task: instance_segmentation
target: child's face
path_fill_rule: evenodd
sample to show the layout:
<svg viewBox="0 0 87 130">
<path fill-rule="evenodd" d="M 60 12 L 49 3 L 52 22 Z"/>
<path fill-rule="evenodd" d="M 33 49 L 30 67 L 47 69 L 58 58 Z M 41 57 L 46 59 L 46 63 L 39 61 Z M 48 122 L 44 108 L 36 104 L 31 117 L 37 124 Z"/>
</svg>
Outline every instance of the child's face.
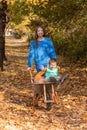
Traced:
<svg viewBox="0 0 87 130">
<path fill-rule="evenodd" d="M 57 63 L 55 62 L 51 62 L 50 64 L 50 68 L 53 69 L 57 66 Z"/>
</svg>

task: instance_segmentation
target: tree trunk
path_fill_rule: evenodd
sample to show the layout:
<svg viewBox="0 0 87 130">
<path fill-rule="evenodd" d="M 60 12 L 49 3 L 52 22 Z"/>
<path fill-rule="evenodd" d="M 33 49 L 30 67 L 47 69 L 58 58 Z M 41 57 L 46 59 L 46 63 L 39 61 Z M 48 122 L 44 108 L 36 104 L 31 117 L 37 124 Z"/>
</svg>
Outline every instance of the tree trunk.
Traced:
<svg viewBox="0 0 87 130">
<path fill-rule="evenodd" d="M 0 65 L 2 72 L 3 70 L 3 60 L 6 58 L 5 53 L 5 34 L 6 20 L 6 13 L 5 13 L 7 9 L 7 1 L 3 0 L 0 2 Z"/>
</svg>

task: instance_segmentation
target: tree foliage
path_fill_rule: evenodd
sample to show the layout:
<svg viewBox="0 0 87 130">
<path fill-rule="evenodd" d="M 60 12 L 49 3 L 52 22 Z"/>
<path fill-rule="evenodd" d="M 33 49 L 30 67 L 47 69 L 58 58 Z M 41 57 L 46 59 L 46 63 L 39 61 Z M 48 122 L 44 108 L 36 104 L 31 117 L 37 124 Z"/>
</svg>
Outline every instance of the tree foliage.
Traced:
<svg viewBox="0 0 87 130">
<path fill-rule="evenodd" d="M 11 22 L 14 22 L 15 24 L 19 24 L 24 20 L 26 15 L 28 15 L 29 11 L 28 7 L 28 3 L 27 5 L 24 0 L 16 0 L 11 6 L 10 4 L 11 8 L 10 6 L 12 14 L 12 18 Z"/>
<path fill-rule="evenodd" d="M 15 22 L 13 23 L 18 24 L 25 20 L 26 16 L 28 17 L 28 23 L 26 23 L 26 25 L 31 31 L 32 32 L 36 26 L 41 25 L 45 28 L 47 33 L 53 40 L 56 50 L 56 52 L 61 54 L 61 51 L 63 55 L 68 57 L 73 60 L 77 60 L 76 61 L 82 58 L 87 56 L 86 44 L 87 36 L 86 37 L 87 29 L 86 31 L 87 23 L 87 1 L 85 0 L 44 0 L 16 0 L 12 6 L 11 4 L 12 16 L 12 22 Z"/>
</svg>

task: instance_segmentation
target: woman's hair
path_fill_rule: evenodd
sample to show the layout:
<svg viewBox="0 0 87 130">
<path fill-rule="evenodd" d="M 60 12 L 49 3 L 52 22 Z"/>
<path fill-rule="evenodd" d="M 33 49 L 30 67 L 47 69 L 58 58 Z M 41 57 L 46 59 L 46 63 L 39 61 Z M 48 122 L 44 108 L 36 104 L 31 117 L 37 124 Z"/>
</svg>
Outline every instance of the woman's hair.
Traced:
<svg viewBox="0 0 87 130">
<path fill-rule="evenodd" d="M 35 38 L 36 48 L 38 48 L 38 42 L 37 38 L 38 40 L 38 35 L 37 34 L 38 28 L 42 28 L 44 33 L 43 36 L 44 37 L 45 36 L 45 32 L 43 28 L 44 27 L 38 26 L 35 31 Z"/>
</svg>

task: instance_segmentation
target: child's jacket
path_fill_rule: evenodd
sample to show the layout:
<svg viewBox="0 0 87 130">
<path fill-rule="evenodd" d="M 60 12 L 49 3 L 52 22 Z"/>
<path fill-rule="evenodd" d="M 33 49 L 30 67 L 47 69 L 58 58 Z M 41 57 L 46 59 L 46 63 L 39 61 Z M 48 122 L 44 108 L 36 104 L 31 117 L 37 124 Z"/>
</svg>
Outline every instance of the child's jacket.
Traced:
<svg viewBox="0 0 87 130">
<path fill-rule="evenodd" d="M 53 69 L 53 71 L 48 65 L 48 67 L 43 69 L 43 70 L 37 73 L 35 77 L 37 77 L 37 78 L 43 75 L 44 73 L 45 75 L 45 79 L 47 80 L 51 77 L 60 77 L 59 73 L 58 72 L 58 66 Z"/>
<path fill-rule="evenodd" d="M 47 70 L 45 74 L 45 79 L 47 80 L 51 77 L 58 77 L 59 75 L 58 70 L 58 66 L 57 66 L 53 69 L 51 69 L 48 65 Z"/>
</svg>

